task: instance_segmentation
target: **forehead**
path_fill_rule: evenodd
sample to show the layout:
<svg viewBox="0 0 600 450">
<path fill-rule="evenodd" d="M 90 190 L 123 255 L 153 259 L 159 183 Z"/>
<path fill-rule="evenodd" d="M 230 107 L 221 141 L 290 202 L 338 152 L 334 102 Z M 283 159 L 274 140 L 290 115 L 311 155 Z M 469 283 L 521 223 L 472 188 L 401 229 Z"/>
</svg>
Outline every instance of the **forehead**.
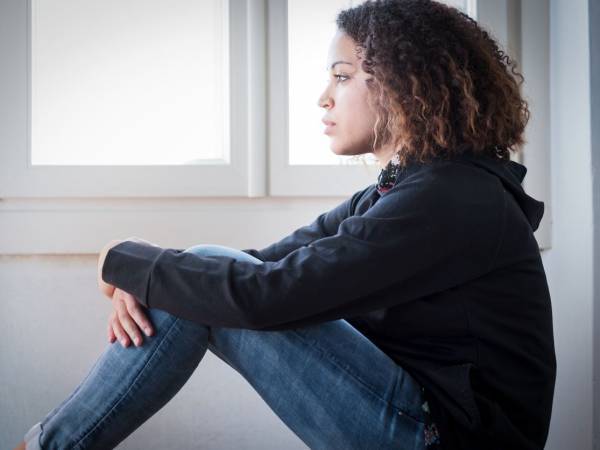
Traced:
<svg viewBox="0 0 600 450">
<path fill-rule="evenodd" d="M 339 61 L 342 61 L 350 63 L 357 68 L 359 59 L 356 55 L 356 42 L 345 33 L 337 30 L 330 43 L 328 53 L 326 70 L 331 70 L 331 65 Z M 339 64 L 346 68 L 350 67 L 346 64 Z"/>
</svg>

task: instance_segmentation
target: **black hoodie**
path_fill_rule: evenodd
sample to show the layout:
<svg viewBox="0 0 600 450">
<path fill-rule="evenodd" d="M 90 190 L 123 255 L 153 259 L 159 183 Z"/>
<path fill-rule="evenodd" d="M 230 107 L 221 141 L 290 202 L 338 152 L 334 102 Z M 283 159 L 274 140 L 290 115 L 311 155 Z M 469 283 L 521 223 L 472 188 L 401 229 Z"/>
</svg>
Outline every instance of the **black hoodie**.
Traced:
<svg viewBox="0 0 600 450">
<path fill-rule="evenodd" d="M 263 249 L 243 250 L 265 262 L 258 264 L 225 256 L 200 256 L 178 249 L 165 249 L 127 240 L 109 250 L 102 271 L 103 280 L 132 294 L 141 303 L 205 325 L 266 330 L 288 329 L 344 318 L 417 379 L 424 388 L 444 449 L 543 449 L 548 433 L 556 370 L 550 297 L 538 246 L 533 234 L 543 216 L 543 203 L 527 195 L 520 186 L 527 169 L 515 162 L 467 154 L 449 159 L 438 158 L 428 163 L 412 162 L 398 173 L 390 189 L 380 194 L 376 184 L 369 185 L 311 223 Z"/>
</svg>

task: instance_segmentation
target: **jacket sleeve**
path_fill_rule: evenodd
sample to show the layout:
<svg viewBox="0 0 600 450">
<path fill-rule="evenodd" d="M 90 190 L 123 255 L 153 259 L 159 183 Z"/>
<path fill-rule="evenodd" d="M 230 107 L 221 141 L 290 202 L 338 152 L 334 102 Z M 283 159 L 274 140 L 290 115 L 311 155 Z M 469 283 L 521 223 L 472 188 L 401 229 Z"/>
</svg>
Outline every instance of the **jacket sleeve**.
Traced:
<svg viewBox="0 0 600 450">
<path fill-rule="evenodd" d="M 342 221 L 334 234 L 320 238 L 292 250 L 279 260 L 256 263 L 225 256 L 204 256 L 127 241 L 121 243 L 109 250 L 102 273 L 103 280 L 134 295 L 144 306 L 166 310 L 176 316 L 210 326 L 271 330 L 290 328 L 356 315 L 414 300 L 457 285 L 489 271 L 499 239 L 500 210 L 484 207 L 477 214 L 452 199 L 445 198 L 443 192 L 433 193 L 421 190 L 418 183 L 398 184 L 362 215 L 349 216 Z"/>
<path fill-rule="evenodd" d="M 254 249 L 243 249 L 243 251 L 263 261 L 278 261 L 289 253 L 298 248 L 307 245 L 311 242 L 318 239 L 335 234 L 340 223 L 346 218 L 352 215 L 356 204 L 360 199 L 373 185 L 370 185 L 363 189 L 355 192 L 353 195 L 332 209 L 319 215 L 313 222 L 305 226 L 301 227 L 282 239 L 260 250 Z"/>
</svg>

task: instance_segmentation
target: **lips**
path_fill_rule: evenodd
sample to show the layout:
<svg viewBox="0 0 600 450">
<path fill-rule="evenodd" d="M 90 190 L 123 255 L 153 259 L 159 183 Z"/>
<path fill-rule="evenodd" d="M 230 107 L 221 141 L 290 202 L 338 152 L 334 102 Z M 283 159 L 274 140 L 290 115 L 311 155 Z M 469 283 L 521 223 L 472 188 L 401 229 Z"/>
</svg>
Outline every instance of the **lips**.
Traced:
<svg viewBox="0 0 600 450">
<path fill-rule="evenodd" d="M 331 121 L 327 119 L 323 118 L 322 121 L 326 126 L 324 132 L 324 134 L 329 134 L 334 126 L 336 125 L 335 122 Z"/>
</svg>

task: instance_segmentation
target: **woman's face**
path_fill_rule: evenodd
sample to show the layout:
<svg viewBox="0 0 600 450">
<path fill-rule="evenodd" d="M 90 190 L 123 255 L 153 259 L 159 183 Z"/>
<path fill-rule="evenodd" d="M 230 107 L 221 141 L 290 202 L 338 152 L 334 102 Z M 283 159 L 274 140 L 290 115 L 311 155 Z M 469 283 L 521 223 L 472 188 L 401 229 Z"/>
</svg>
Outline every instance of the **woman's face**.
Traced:
<svg viewBox="0 0 600 450">
<path fill-rule="evenodd" d="M 355 42 L 346 34 L 338 30 L 333 38 L 329 49 L 327 65 L 328 77 L 327 86 L 318 101 L 319 106 L 326 110 L 322 120 L 335 123 L 331 126 L 326 126 L 324 131 L 331 139 L 330 149 L 337 155 L 355 155 L 373 152 L 375 113 L 367 102 L 368 90 L 366 80 L 372 77 L 361 69 L 361 60 L 355 54 Z"/>
</svg>

